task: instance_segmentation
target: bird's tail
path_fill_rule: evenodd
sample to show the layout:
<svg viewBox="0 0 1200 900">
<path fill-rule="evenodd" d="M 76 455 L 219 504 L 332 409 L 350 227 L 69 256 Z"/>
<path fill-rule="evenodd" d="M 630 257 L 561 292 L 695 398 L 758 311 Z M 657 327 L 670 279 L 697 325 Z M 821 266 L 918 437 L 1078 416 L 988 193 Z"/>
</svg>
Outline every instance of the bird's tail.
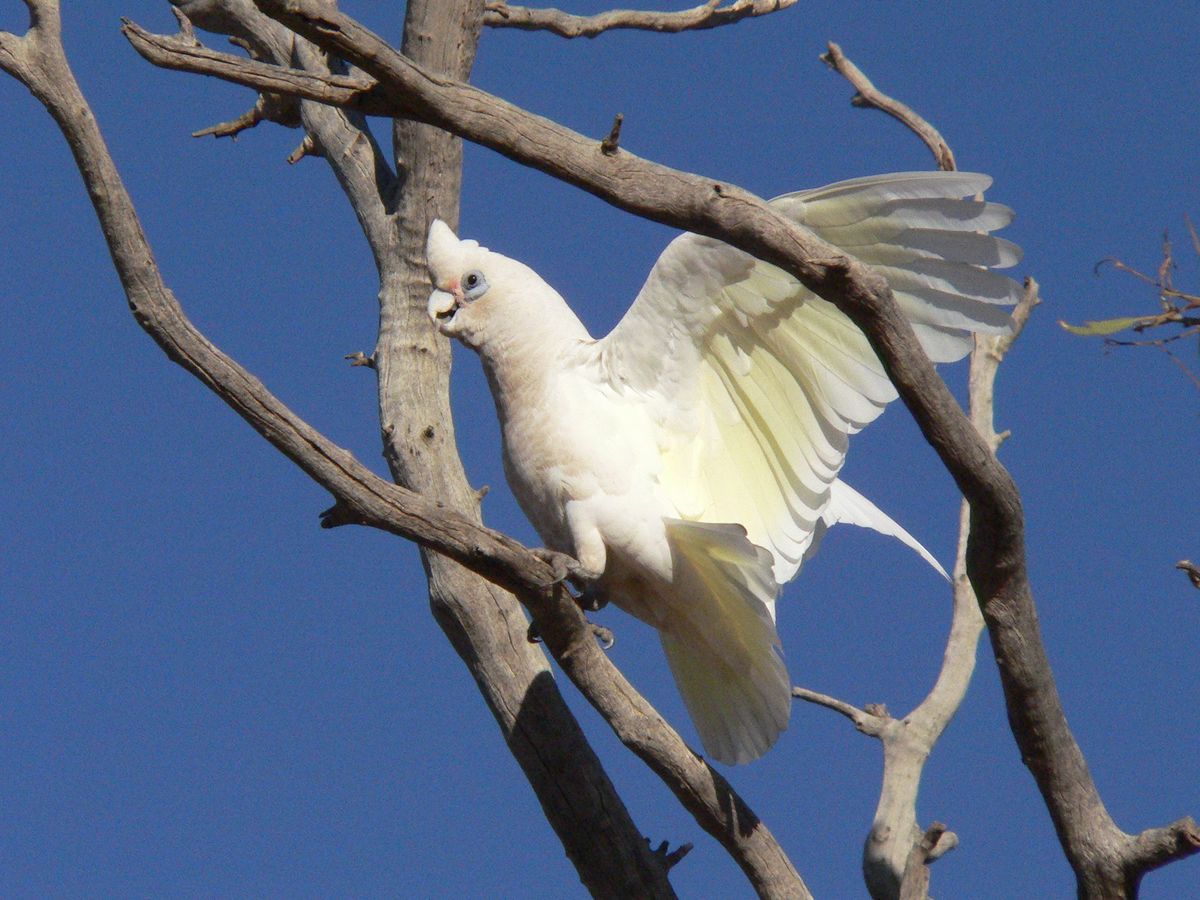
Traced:
<svg viewBox="0 0 1200 900">
<path fill-rule="evenodd" d="M 757 758 L 768 750 L 788 724 L 791 688 L 774 622 L 774 604 L 779 588 L 773 577 L 771 554 L 750 542 L 742 526 L 667 520 L 667 531 L 672 550 L 674 570 L 668 625 L 659 634 L 677 685 L 708 755 L 726 764 L 742 764 Z"/>
</svg>

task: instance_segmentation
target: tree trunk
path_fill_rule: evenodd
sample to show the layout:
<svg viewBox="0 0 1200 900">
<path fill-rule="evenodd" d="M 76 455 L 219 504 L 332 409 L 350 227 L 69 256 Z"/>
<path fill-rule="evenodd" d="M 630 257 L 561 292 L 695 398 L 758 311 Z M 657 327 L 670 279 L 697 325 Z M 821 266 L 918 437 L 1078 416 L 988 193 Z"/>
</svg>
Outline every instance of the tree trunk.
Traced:
<svg viewBox="0 0 1200 900">
<path fill-rule="evenodd" d="M 528 622 L 514 597 L 443 556 L 422 549 L 433 614 L 474 677 L 507 742 L 587 888 L 597 897 L 673 896 L 664 866 L 652 853 L 560 695 L 543 651 L 527 640 Z M 437 217 L 457 227 L 462 161 L 462 142 L 441 129 L 397 119 L 394 130 L 398 179 L 395 253 L 381 261 L 380 330 L 375 356 L 385 455 L 396 481 L 479 520 L 479 499 L 467 482 L 456 447 L 449 403 L 450 345 L 431 328 L 425 310 L 430 288 L 423 251 L 428 223 Z M 408 3 L 402 49 L 406 55 L 431 69 L 465 81 L 470 74 L 482 21 L 482 0 L 412 0 Z"/>
</svg>

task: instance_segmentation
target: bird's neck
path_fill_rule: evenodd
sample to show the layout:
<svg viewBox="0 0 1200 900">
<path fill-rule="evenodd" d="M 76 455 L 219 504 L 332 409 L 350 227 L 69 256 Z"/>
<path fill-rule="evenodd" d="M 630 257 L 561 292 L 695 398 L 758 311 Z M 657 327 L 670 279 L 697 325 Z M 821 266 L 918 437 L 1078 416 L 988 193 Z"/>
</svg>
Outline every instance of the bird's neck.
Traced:
<svg viewBox="0 0 1200 900">
<path fill-rule="evenodd" d="M 537 408 L 555 394 L 556 384 L 565 372 L 571 370 L 592 340 L 585 327 L 566 305 L 555 307 L 542 307 L 538 315 L 516 316 L 493 331 L 486 343 L 477 348 L 502 423 L 511 420 L 515 410 Z"/>
</svg>

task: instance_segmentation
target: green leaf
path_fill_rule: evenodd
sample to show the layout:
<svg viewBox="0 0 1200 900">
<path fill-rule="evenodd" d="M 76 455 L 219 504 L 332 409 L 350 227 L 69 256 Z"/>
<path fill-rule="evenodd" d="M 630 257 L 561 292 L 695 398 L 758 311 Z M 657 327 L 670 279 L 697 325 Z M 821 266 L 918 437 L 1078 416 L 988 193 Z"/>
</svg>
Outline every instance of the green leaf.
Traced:
<svg viewBox="0 0 1200 900">
<path fill-rule="evenodd" d="M 1096 321 L 1088 321 L 1079 326 L 1069 324 L 1059 319 L 1059 325 L 1068 332 L 1079 335 L 1090 336 L 1105 336 L 1114 334 L 1132 327 L 1144 321 L 1145 317 L 1128 317 Z"/>
</svg>

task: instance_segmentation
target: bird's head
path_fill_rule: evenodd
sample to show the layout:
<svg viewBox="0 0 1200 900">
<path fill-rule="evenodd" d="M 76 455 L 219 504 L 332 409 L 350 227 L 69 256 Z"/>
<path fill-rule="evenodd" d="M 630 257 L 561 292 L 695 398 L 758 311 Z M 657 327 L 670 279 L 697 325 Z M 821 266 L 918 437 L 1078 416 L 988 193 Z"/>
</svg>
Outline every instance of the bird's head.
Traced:
<svg viewBox="0 0 1200 900">
<path fill-rule="evenodd" d="M 428 266 L 434 289 L 428 302 L 428 313 L 438 331 L 445 335 L 457 338 L 469 346 L 476 347 L 484 340 L 489 320 L 494 316 L 501 296 L 511 287 L 513 262 L 489 251 L 473 240 L 460 240 L 442 220 L 434 220 L 429 229 L 426 252 Z"/>
<path fill-rule="evenodd" d="M 435 219 L 430 227 L 426 247 L 427 262 L 434 289 L 428 301 L 427 311 L 437 330 L 447 336 L 456 338 L 471 348 L 483 351 L 489 342 L 502 342 L 519 333 L 523 339 L 533 339 L 542 327 L 554 324 L 561 328 L 564 316 L 574 323 L 579 323 L 562 300 L 537 274 L 523 264 L 482 247 L 475 240 L 460 240 L 444 222 Z"/>
</svg>

